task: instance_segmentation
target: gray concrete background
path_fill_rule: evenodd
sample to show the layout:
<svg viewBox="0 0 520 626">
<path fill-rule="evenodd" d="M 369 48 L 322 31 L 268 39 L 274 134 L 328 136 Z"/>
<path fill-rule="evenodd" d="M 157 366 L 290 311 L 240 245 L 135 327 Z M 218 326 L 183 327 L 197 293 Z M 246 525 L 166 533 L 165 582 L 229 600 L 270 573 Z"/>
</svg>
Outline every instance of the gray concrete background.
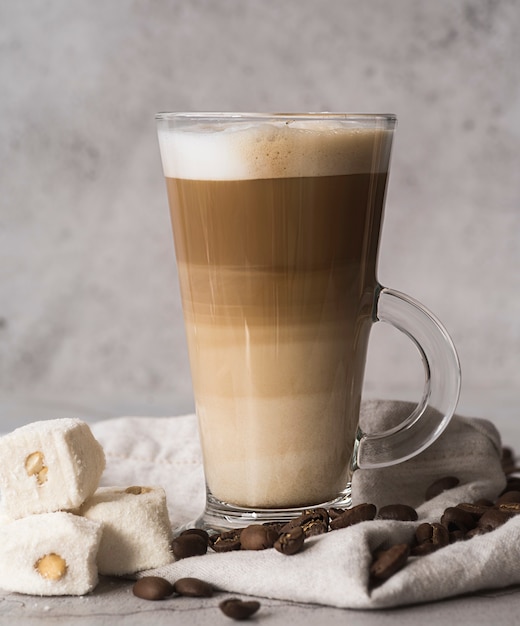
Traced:
<svg viewBox="0 0 520 626">
<path fill-rule="evenodd" d="M 380 258 L 380 280 L 421 300 L 443 320 L 458 347 L 463 369 L 463 397 L 476 389 L 513 390 L 520 386 L 520 6 L 516 0 L 417 1 L 353 0 L 109 0 L 0 0 L 0 396 L 86 399 L 93 408 L 114 397 L 136 400 L 145 410 L 164 396 L 168 413 L 191 411 L 192 399 L 166 199 L 155 132 L 154 113 L 160 110 L 312 110 L 394 112 L 399 116 Z M 420 383 L 420 366 L 413 350 L 392 331 L 375 328 L 367 373 L 367 391 L 377 395 L 395 395 Z"/>
</svg>

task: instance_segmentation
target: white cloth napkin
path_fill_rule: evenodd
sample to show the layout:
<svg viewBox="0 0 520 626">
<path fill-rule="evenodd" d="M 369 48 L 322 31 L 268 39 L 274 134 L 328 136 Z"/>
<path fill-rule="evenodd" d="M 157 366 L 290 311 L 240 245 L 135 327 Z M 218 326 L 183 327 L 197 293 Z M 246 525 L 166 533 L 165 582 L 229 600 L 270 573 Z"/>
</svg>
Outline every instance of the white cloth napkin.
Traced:
<svg viewBox="0 0 520 626">
<path fill-rule="evenodd" d="M 444 509 L 460 502 L 470 502 L 480 498 L 495 499 L 506 484 L 501 465 L 501 441 L 495 427 L 489 421 L 455 416 L 443 435 L 427 450 L 405 463 L 379 470 L 357 470 L 353 480 L 354 503 L 372 502 L 379 506 L 399 502 L 413 505 L 419 513 L 419 522 L 371 521 L 309 539 L 300 553 L 287 557 L 274 550 L 229 552 L 189 558 L 140 575 L 160 575 L 172 581 L 185 576 L 199 577 L 225 591 L 288 600 L 359 609 L 388 607 L 430 601 L 483 589 L 504 587 L 520 582 L 520 516 L 512 519 L 496 531 L 445 547 L 427 556 L 410 558 L 405 567 L 377 588 L 370 589 L 368 576 L 372 553 L 376 548 L 410 540 L 417 524 L 423 521 L 438 521 Z M 177 527 L 197 517 L 204 506 L 205 488 L 195 415 L 172 418 L 118 418 L 94 424 L 92 430 L 105 449 L 108 465 L 102 481 L 104 485 L 159 484 L 166 490 L 172 524 Z M 367 430 L 382 422 L 389 423 L 410 413 L 409 403 L 387 401 L 364 402 L 361 421 Z M 424 503 L 424 491 L 434 480 L 449 475 L 458 476 L 460 485 Z"/>
</svg>

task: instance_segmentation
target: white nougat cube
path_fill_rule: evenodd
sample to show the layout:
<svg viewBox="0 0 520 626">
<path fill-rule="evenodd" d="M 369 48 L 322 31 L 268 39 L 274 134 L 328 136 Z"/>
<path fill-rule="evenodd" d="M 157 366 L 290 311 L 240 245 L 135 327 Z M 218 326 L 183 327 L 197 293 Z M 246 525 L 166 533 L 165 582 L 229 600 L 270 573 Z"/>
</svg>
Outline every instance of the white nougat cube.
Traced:
<svg viewBox="0 0 520 626">
<path fill-rule="evenodd" d="M 30 516 L 12 521 L 0 526 L 0 588 L 13 592 L 45 596 L 64 595 L 83 595 L 93 590 L 98 581 L 98 572 L 96 562 L 97 552 L 102 534 L 102 524 L 63 511 Z"/>
<path fill-rule="evenodd" d="M 97 488 L 105 466 L 105 456 L 101 446 L 94 437 L 88 425 L 80 419 L 67 418 L 34 422 L 19 428 L 0 438 L 0 486 L 3 509 L 7 516 L 14 519 L 29 515 L 62 510 L 72 510 L 78 508 Z"/>
<path fill-rule="evenodd" d="M 100 573 L 108 575 L 122 575 L 161 566 L 173 561 L 171 549 L 172 532 L 167 509 L 165 491 L 159 487 L 149 487 L 133 486 L 128 488 L 120 487 L 101 487 L 85 503 L 78 512 L 91 520 L 103 523 L 103 534 L 98 553 L 97 564 Z"/>
</svg>

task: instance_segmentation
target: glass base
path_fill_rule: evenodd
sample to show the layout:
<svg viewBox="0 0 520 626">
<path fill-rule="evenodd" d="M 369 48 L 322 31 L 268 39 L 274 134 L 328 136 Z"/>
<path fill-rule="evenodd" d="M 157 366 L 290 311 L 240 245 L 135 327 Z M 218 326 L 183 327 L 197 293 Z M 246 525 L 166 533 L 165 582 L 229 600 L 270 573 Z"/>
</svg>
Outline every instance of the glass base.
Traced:
<svg viewBox="0 0 520 626">
<path fill-rule="evenodd" d="M 345 490 L 336 498 L 330 501 L 301 507 L 268 509 L 257 509 L 241 507 L 217 500 L 208 490 L 204 512 L 194 520 L 177 529 L 176 534 L 188 529 L 197 528 L 205 530 L 210 533 L 216 533 L 232 529 L 243 528 L 251 524 L 284 523 L 299 516 L 306 511 L 317 508 L 335 508 L 346 509 L 352 507 L 351 490 L 350 483 Z"/>
</svg>

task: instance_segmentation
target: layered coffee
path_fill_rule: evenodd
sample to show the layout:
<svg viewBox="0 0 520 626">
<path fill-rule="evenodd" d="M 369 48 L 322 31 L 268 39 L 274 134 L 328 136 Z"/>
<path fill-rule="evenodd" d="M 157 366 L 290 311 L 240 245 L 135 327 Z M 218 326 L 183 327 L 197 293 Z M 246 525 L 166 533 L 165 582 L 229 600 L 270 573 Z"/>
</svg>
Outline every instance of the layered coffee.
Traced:
<svg viewBox="0 0 520 626">
<path fill-rule="evenodd" d="M 336 499 L 350 480 L 352 450 L 356 435 L 367 344 L 376 286 L 376 259 L 392 131 L 350 126 L 335 120 L 309 126 L 300 121 L 279 123 L 261 121 L 231 124 L 219 132 L 207 132 L 203 126 L 159 131 L 162 159 L 167 182 L 194 391 L 208 487 L 214 498 L 237 506 L 253 508 L 282 508 L 310 506 Z"/>
</svg>

